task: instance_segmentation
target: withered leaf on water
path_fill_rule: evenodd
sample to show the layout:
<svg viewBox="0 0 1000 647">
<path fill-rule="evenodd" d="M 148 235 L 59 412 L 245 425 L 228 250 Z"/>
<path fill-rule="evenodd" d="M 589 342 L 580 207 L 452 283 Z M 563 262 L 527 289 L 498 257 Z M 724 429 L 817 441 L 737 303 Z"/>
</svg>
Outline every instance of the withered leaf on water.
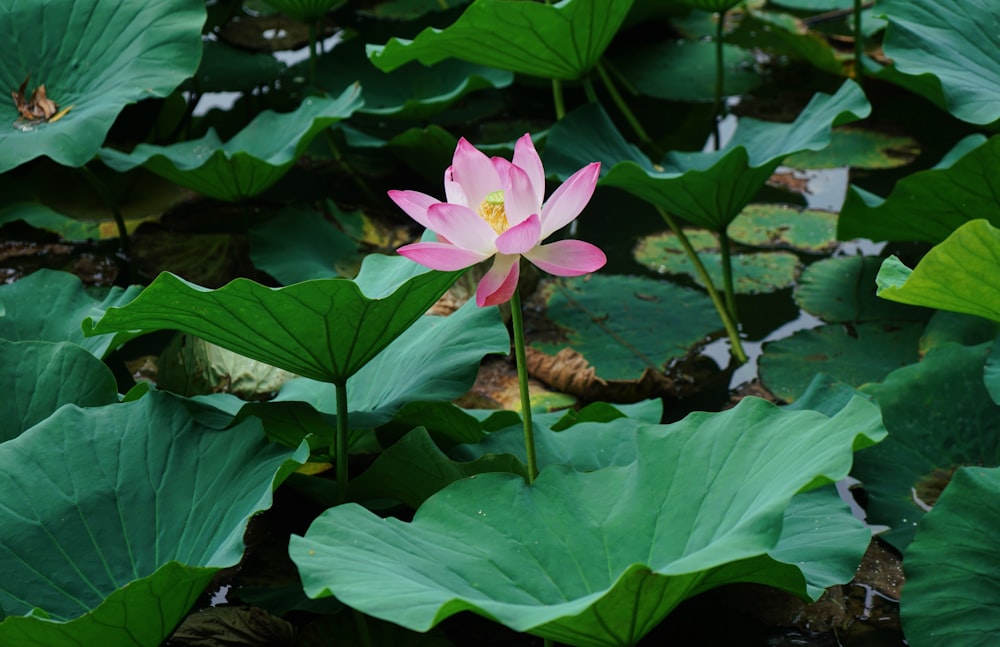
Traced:
<svg viewBox="0 0 1000 647">
<path fill-rule="evenodd" d="M 35 88 L 30 97 L 26 99 L 25 94 L 30 76 L 30 74 L 17 90 L 11 92 L 16 107 L 21 117 L 29 121 L 48 120 L 59 111 L 56 103 L 47 97 L 44 83 Z"/>
</svg>

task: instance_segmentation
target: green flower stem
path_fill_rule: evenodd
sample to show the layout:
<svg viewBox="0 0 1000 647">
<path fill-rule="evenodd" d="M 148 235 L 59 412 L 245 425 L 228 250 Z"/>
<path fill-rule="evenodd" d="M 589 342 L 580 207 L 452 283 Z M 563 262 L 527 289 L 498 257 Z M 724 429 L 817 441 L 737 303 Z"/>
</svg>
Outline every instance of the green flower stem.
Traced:
<svg viewBox="0 0 1000 647">
<path fill-rule="evenodd" d="M 715 82 L 715 91 L 713 107 L 713 138 L 715 150 L 719 150 L 721 146 L 720 123 L 723 117 L 725 108 L 723 103 L 724 87 L 724 27 L 726 11 L 719 11 L 715 40 L 716 75 Z"/>
<path fill-rule="evenodd" d="M 857 83 L 863 87 L 863 59 L 865 46 L 862 28 L 862 0 L 854 0 L 853 16 L 854 20 L 855 42 L 855 73 L 854 78 Z"/>
<path fill-rule="evenodd" d="M 347 502 L 348 494 L 349 476 L 348 453 L 348 412 L 346 380 L 335 383 L 336 395 L 336 405 L 337 409 L 335 445 L 334 449 L 336 465 L 337 491 L 337 503 L 342 504 Z"/>
<path fill-rule="evenodd" d="M 332 130 L 328 128 L 323 132 L 332 156 L 339 166 L 355 183 L 364 194 L 368 200 L 374 203 L 380 202 L 382 198 L 379 198 L 364 179 L 359 175 L 355 171 L 344 158 L 333 137 Z"/>
<path fill-rule="evenodd" d="M 591 78 L 589 76 L 583 78 L 583 85 L 586 96 L 589 102 L 594 103 L 599 103 L 599 100 L 596 94 Z"/>
<path fill-rule="evenodd" d="M 566 113 L 561 81 L 558 79 L 552 79 L 553 101 L 557 121 L 565 117 Z"/>
<path fill-rule="evenodd" d="M 734 318 L 720 296 L 707 271 L 687 237 L 671 215 L 660 207 L 656 206 L 658 212 L 678 239 L 699 275 L 721 319 L 730 340 L 732 353 L 740 364 L 748 362 L 748 358 L 742 346 L 737 325 Z"/>
<path fill-rule="evenodd" d="M 616 106 L 621 112 L 632 128 L 641 143 L 645 146 L 652 144 L 651 139 L 635 115 L 627 105 L 601 61 L 598 61 L 595 68 L 604 85 Z"/>
<path fill-rule="evenodd" d="M 738 311 L 736 307 L 732 268 L 731 242 L 728 236 L 726 228 L 722 227 L 718 232 L 723 275 L 723 287 L 725 294 L 727 307 L 733 319 L 737 322 L 739 321 Z"/>
<path fill-rule="evenodd" d="M 525 342 L 523 325 L 522 306 L 519 291 L 516 289 L 511 299 L 511 312 L 514 337 L 514 347 L 520 392 L 521 407 L 528 472 L 528 483 L 531 485 L 538 473 L 531 415 L 531 406 L 528 385 L 528 376 L 526 364 Z"/>
<path fill-rule="evenodd" d="M 117 202 L 107 187 L 94 172 L 85 165 L 77 168 L 87 182 L 101 198 L 111 212 L 116 224 L 119 236 L 119 248 L 122 253 L 128 252 L 129 242 L 129 237 L 123 217 Z"/>
</svg>

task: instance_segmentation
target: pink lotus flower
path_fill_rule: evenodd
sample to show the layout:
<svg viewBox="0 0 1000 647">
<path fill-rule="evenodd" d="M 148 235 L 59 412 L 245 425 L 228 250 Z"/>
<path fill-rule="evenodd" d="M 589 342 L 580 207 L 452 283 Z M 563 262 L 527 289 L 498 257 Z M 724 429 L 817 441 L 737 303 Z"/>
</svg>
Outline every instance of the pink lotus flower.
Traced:
<svg viewBox="0 0 1000 647">
<path fill-rule="evenodd" d="M 400 247 L 398 253 L 424 266 L 443 271 L 460 270 L 494 256 L 493 265 L 477 286 L 476 302 L 480 307 L 506 303 L 512 296 L 518 284 L 520 257 L 524 257 L 544 271 L 559 276 L 578 276 L 595 271 L 607 263 L 604 253 L 594 245 L 579 240 L 563 240 L 548 244 L 541 244 L 547 237 L 576 218 L 590 200 L 598 179 L 600 163 L 592 163 L 572 175 L 543 204 L 545 181 L 543 166 L 529 135 L 525 134 L 517 141 L 512 162 L 498 157 L 489 158 L 463 138 L 458 143 L 451 166 L 445 172 L 446 203 L 416 191 L 389 191 L 389 197 L 413 219 L 438 235 L 438 242 L 421 242 Z"/>
</svg>

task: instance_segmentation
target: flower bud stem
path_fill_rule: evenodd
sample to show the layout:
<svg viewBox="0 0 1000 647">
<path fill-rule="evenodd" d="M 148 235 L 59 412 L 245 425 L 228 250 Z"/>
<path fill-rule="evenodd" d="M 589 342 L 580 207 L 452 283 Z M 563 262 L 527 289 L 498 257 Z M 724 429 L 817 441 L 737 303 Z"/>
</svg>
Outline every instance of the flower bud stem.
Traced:
<svg viewBox="0 0 1000 647">
<path fill-rule="evenodd" d="M 528 484 L 532 483 L 538 474 L 531 414 L 531 406 L 528 385 L 528 376 L 526 364 L 525 341 L 523 324 L 522 307 L 519 291 L 515 290 L 511 299 L 511 314 L 514 337 L 514 347 L 521 402 L 521 415 L 523 423 L 528 475 Z"/>
</svg>

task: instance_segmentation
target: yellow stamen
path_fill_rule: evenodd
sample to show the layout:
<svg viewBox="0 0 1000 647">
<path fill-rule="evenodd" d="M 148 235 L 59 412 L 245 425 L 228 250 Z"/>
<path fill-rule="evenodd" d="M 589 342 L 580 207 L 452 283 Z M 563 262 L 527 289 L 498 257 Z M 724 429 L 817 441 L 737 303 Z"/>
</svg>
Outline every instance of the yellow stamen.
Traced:
<svg viewBox="0 0 1000 647">
<path fill-rule="evenodd" d="M 487 195 L 485 199 L 479 207 L 479 215 L 499 234 L 505 233 L 509 226 L 504 205 L 503 191 L 496 191 Z"/>
</svg>

